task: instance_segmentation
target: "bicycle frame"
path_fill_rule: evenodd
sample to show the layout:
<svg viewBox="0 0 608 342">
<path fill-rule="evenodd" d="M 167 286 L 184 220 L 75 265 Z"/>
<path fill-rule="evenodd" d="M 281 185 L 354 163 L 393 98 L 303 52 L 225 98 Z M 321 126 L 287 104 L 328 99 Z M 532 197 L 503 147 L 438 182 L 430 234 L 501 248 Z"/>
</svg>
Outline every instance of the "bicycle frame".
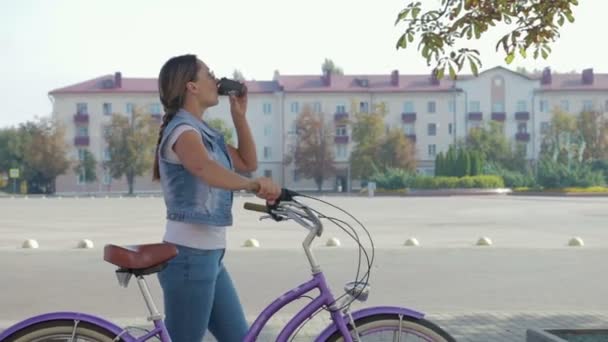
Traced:
<svg viewBox="0 0 608 342">
<path fill-rule="evenodd" d="M 272 316 L 286 305 L 298 299 L 303 295 L 314 289 L 318 289 L 321 293 L 315 299 L 296 314 L 281 331 L 276 340 L 280 342 L 286 341 L 301 324 L 315 312 L 322 307 L 326 306 L 330 309 L 331 317 L 335 325 L 345 338 L 345 342 L 352 342 L 346 326 L 346 322 L 342 314 L 339 309 L 335 304 L 335 300 L 328 286 L 325 278 L 322 272 L 318 272 L 313 275 L 313 279 L 286 293 L 279 297 L 266 308 L 262 312 L 253 323 L 243 342 L 252 342 L 256 340 L 261 331 Z"/>
</svg>

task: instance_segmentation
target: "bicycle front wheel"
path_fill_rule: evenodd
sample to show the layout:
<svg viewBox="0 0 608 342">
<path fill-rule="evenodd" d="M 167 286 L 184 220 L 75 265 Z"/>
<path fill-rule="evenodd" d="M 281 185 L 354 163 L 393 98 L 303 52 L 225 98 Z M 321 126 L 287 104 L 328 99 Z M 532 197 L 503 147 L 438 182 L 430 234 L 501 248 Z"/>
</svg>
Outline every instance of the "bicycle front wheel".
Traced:
<svg viewBox="0 0 608 342">
<path fill-rule="evenodd" d="M 102 328 L 92 324 L 84 322 L 80 322 L 76 325 L 74 321 L 68 320 L 53 320 L 32 325 L 14 333 L 2 342 L 110 342 L 114 341 L 115 334 Z"/>
<path fill-rule="evenodd" d="M 378 314 L 355 320 L 356 329 L 361 342 L 405 341 L 410 342 L 455 342 L 454 338 L 430 321 L 404 316 L 400 319 L 398 315 L 390 314 Z M 326 341 L 329 342 L 340 342 L 345 341 L 339 330 Z M 354 341 L 355 334 L 350 323 L 348 326 Z"/>
</svg>

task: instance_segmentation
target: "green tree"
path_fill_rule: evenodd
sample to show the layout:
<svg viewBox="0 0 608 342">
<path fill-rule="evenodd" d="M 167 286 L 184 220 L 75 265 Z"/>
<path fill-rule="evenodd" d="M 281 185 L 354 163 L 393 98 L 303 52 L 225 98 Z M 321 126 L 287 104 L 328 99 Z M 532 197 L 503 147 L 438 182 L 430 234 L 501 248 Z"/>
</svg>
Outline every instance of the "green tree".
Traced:
<svg viewBox="0 0 608 342">
<path fill-rule="evenodd" d="M 335 64 L 332 59 L 325 58 L 325 59 L 322 65 L 322 70 L 323 74 L 328 74 L 343 75 L 344 73 L 342 69 L 336 65 Z"/>
<path fill-rule="evenodd" d="M 82 158 L 77 161 L 73 167 L 73 170 L 75 174 L 83 176 L 83 180 L 85 184 L 91 183 L 97 181 L 96 168 L 97 162 L 93 154 L 87 149 L 85 149 Z"/>
<path fill-rule="evenodd" d="M 217 130 L 223 134 L 225 141 L 229 144 L 234 145 L 234 140 L 233 131 L 226 125 L 225 121 L 219 118 L 214 118 L 207 121 L 207 123 L 213 128 Z"/>
<path fill-rule="evenodd" d="M 458 143 L 461 148 L 465 148 L 470 151 L 476 151 L 480 154 L 480 158 L 485 161 L 494 163 L 509 170 L 516 171 L 522 171 L 526 169 L 525 146 L 521 146 L 510 142 L 504 134 L 502 124 L 497 122 L 490 122 L 488 126 L 484 127 L 475 128 L 471 130 L 466 138 Z"/>
<path fill-rule="evenodd" d="M 431 8 L 422 9 L 422 1 L 411 2 L 398 14 L 395 24 L 406 22 L 406 29 L 397 42 L 397 49 L 412 46 L 418 39 L 418 50 L 430 67 L 432 61 L 440 79 L 447 70 L 452 78 L 468 63 L 473 74 L 477 75 L 481 64 L 479 51 L 463 45 L 464 40 L 479 39 L 491 28 L 502 22 L 506 24 L 506 32 L 496 44 L 496 51 L 502 49 L 506 55 L 505 62 L 511 64 L 519 53 L 524 60 L 531 49 L 535 60 L 541 55 L 545 60 L 551 52 L 550 46 L 559 36 L 559 31 L 566 21 L 574 23 L 573 7 L 578 5 L 578 0 L 556 0 L 550 1 L 528 0 L 515 1 L 511 0 L 440 0 L 438 5 L 434 1 Z"/>
<path fill-rule="evenodd" d="M 368 113 L 358 112 L 353 113 L 354 118 L 351 122 L 353 140 L 356 144 L 351 154 L 351 171 L 354 178 L 366 180 L 380 168 L 377 164 L 377 159 L 375 154 L 385 132 L 384 118 L 388 114 L 384 104 L 376 104 L 373 110 Z M 354 104 L 351 108 L 358 109 Z"/>
<path fill-rule="evenodd" d="M 446 175 L 445 172 L 445 158 L 443 152 L 441 152 L 436 156 L 435 163 L 435 176 L 442 176 Z"/>
<path fill-rule="evenodd" d="M 317 185 L 318 191 L 322 190 L 323 181 L 335 174 L 333 148 L 334 144 L 332 140 L 334 136 L 331 127 L 324 121 L 324 114 L 320 113 L 314 113 L 309 106 L 305 106 L 299 116 L 296 124 L 297 130 L 297 141 L 292 153 L 296 171 L 304 177 L 313 179 Z"/>
<path fill-rule="evenodd" d="M 18 153 L 22 161 L 21 168 L 22 177 L 27 183 L 29 193 L 43 193 L 50 194 L 55 192 L 55 183 L 57 176 L 65 173 L 69 169 L 68 150 L 68 146 L 65 139 L 65 129 L 59 122 L 51 118 L 37 118 L 36 121 L 29 121 L 20 125 L 18 132 L 20 142 L 17 146 L 22 150 Z"/>
<path fill-rule="evenodd" d="M 125 175 L 129 187 L 128 192 L 131 196 L 133 192 L 136 176 L 141 176 L 152 168 L 156 143 L 158 135 L 158 128 L 151 118 L 150 114 L 144 114 L 139 110 L 135 110 L 129 117 L 119 114 L 113 114 L 112 117 L 110 127 L 105 136 L 111 157 L 109 161 L 105 162 L 104 166 L 108 168 L 112 178 L 117 179 Z"/>
<path fill-rule="evenodd" d="M 577 121 L 576 117 L 560 110 L 554 110 L 552 116 L 548 131 L 544 134 L 541 146 L 541 156 L 546 156 L 556 162 L 568 164 L 573 160 L 577 160 L 582 161 L 584 151 L 586 147 L 585 141 L 577 126 Z"/>
</svg>

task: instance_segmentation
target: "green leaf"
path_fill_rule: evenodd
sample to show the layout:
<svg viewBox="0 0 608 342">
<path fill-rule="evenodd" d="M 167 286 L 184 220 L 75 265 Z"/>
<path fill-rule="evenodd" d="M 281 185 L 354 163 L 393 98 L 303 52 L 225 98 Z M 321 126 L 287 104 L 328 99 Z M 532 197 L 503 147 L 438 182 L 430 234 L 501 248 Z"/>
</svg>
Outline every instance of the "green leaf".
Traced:
<svg viewBox="0 0 608 342">
<path fill-rule="evenodd" d="M 469 56 L 470 67 L 474 75 L 477 76 L 478 74 L 478 67 L 474 60 L 470 57 Z"/>
<path fill-rule="evenodd" d="M 402 10 L 399 14 L 395 22 L 395 25 L 406 18 L 410 11 L 410 8 L 405 8 L 407 9 Z"/>
<path fill-rule="evenodd" d="M 415 19 L 417 18 L 421 10 L 419 7 L 415 7 L 412 11 L 412 18 Z"/>
<path fill-rule="evenodd" d="M 407 45 L 406 35 L 404 33 L 399 39 L 396 46 L 396 49 L 402 48 L 405 49 Z"/>
<path fill-rule="evenodd" d="M 570 23 L 573 23 L 575 20 L 571 12 L 569 11 L 565 12 L 564 12 L 567 18 Z"/>
<path fill-rule="evenodd" d="M 456 77 L 456 72 L 452 64 L 450 63 L 449 67 L 449 71 L 451 79 L 454 80 Z"/>
<path fill-rule="evenodd" d="M 542 51 L 542 55 L 543 59 L 547 59 L 547 58 L 549 54 L 543 47 Z"/>
<path fill-rule="evenodd" d="M 527 52 L 525 48 L 521 47 L 519 50 L 521 56 L 525 59 L 527 56 Z"/>
<path fill-rule="evenodd" d="M 408 40 L 410 43 L 414 41 L 414 35 L 413 33 L 409 33 L 408 38 Z"/>
<path fill-rule="evenodd" d="M 513 52 L 509 53 L 505 58 L 505 62 L 508 64 L 511 64 L 515 57 L 515 53 Z"/>
<path fill-rule="evenodd" d="M 444 69 L 443 67 L 439 69 L 436 69 L 436 76 L 438 79 L 442 79 L 444 76 Z"/>
<path fill-rule="evenodd" d="M 561 14 L 558 20 L 558 24 L 559 26 L 563 26 L 563 25 L 565 21 L 563 14 L 562 16 Z"/>
</svg>

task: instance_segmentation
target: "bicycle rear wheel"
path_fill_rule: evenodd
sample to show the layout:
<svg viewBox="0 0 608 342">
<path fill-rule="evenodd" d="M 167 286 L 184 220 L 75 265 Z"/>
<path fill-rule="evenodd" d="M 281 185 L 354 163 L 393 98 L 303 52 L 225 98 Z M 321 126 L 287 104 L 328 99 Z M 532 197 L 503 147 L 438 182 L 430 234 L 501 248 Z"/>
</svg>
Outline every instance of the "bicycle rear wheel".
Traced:
<svg viewBox="0 0 608 342">
<path fill-rule="evenodd" d="M 2 342 L 95 342 L 113 342 L 116 335 L 105 329 L 95 325 L 85 322 L 80 322 L 76 325 L 74 321 L 70 320 L 53 320 L 32 325 L 14 333 Z M 74 333 L 74 339 L 71 338 Z"/>
<path fill-rule="evenodd" d="M 378 314 L 355 320 L 355 323 L 361 342 L 403 341 L 412 342 L 455 342 L 454 338 L 430 321 L 404 316 L 400 319 L 398 315 L 392 314 Z M 326 342 L 340 342 L 344 340 L 340 332 L 336 331 Z M 348 325 L 349 331 L 354 335 L 351 324 Z"/>
</svg>

